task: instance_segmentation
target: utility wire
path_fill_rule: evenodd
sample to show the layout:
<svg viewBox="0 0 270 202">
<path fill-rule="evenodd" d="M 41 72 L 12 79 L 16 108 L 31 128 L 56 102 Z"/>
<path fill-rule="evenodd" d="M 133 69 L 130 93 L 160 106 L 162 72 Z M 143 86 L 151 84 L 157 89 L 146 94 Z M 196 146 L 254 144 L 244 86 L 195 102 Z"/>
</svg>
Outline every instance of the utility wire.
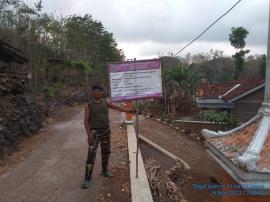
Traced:
<svg viewBox="0 0 270 202">
<path fill-rule="evenodd" d="M 226 15 L 235 7 L 243 0 L 240 0 L 238 1 L 227 11 L 216 20 L 211 24 L 200 34 L 190 42 L 177 52 L 174 56 L 176 56 L 186 48 L 189 46 L 198 39 L 208 30 L 222 18 Z"/>
</svg>

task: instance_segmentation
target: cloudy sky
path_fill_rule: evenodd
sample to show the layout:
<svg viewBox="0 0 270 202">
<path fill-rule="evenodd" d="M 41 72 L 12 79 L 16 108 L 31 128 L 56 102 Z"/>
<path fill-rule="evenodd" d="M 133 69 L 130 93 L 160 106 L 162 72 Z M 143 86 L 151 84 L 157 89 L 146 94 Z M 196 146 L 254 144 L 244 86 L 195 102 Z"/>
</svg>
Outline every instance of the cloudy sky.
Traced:
<svg viewBox="0 0 270 202">
<path fill-rule="evenodd" d="M 108 31 L 112 32 L 120 48 L 123 49 L 127 58 L 151 58 L 177 52 L 210 24 L 231 7 L 238 0 L 135 0 L 43 0 L 44 11 L 61 15 L 78 14 L 83 15 L 87 13 L 91 14 L 94 19 L 101 21 Z M 243 0 L 232 11 L 207 32 L 206 34 L 180 54 L 183 56 L 189 53 L 195 54 L 201 52 L 207 52 L 211 49 L 223 50 L 226 55 L 230 55 L 234 53 L 234 49 L 229 44 L 228 37 L 231 27 L 244 26 L 249 32 L 247 39 L 247 48 L 251 50 L 250 54 L 260 54 L 266 52 L 266 48 L 268 21 L 268 12 L 269 7 L 268 0 Z M 35 0 L 26 0 L 30 3 Z"/>
</svg>

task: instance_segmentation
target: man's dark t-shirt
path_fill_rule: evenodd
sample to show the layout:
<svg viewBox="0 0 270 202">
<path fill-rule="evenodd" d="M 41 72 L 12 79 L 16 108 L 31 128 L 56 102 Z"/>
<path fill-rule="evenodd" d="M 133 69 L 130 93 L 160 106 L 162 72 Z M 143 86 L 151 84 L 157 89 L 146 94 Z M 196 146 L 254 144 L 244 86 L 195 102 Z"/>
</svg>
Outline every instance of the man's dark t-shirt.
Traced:
<svg viewBox="0 0 270 202">
<path fill-rule="evenodd" d="M 89 120 L 89 124 L 91 129 L 96 129 L 105 128 L 109 127 L 109 118 L 108 109 L 107 105 L 106 100 L 102 99 L 100 103 L 95 103 L 94 100 L 91 100 L 88 104 L 89 110 L 90 108 Z"/>
</svg>

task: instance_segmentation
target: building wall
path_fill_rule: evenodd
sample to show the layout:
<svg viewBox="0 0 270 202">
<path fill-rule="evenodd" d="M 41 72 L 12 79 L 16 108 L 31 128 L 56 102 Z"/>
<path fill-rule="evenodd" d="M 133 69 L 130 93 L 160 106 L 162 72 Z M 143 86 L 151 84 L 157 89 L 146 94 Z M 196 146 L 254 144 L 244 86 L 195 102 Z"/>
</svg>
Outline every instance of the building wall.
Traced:
<svg viewBox="0 0 270 202">
<path fill-rule="evenodd" d="M 241 122 L 243 122 L 247 121 L 255 115 L 257 115 L 256 114 L 261 106 L 264 98 L 264 88 L 261 89 L 256 91 L 234 102 L 234 107 L 231 111 L 231 112 L 233 116 L 234 117 Z"/>
</svg>

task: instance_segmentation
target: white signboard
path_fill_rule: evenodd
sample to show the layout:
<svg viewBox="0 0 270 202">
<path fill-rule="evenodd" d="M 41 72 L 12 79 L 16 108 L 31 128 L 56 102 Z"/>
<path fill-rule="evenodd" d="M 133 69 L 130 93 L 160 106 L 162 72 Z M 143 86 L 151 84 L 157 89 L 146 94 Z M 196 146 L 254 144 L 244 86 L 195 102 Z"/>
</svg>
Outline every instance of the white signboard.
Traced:
<svg viewBox="0 0 270 202">
<path fill-rule="evenodd" d="M 110 79 L 110 93 L 112 101 L 122 101 L 142 99 L 147 99 L 159 97 L 162 97 L 162 87 L 161 68 L 161 64 L 160 59 L 153 59 L 151 60 L 130 61 L 121 63 L 109 63 L 108 67 Z"/>
</svg>

